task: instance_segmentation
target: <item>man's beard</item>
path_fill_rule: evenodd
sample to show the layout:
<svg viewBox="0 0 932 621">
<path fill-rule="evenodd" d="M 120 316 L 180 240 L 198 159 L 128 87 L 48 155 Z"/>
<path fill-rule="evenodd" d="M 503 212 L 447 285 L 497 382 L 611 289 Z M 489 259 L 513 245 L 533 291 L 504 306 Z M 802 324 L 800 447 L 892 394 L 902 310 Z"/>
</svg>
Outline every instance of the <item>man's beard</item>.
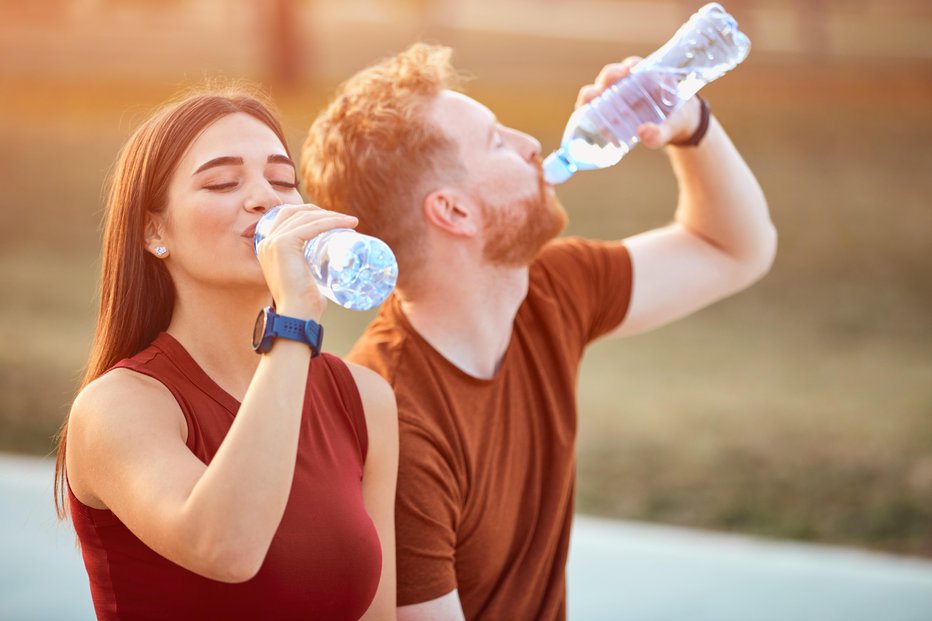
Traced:
<svg viewBox="0 0 932 621">
<path fill-rule="evenodd" d="M 486 243 L 483 250 L 485 260 L 493 264 L 506 267 L 527 266 L 533 261 L 543 246 L 558 235 L 565 228 L 567 221 L 566 212 L 552 191 L 544 182 L 541 173 L 538 193 L 534 196 L 506 205 L 494 205 L 482 200 Z"/>
</svg>

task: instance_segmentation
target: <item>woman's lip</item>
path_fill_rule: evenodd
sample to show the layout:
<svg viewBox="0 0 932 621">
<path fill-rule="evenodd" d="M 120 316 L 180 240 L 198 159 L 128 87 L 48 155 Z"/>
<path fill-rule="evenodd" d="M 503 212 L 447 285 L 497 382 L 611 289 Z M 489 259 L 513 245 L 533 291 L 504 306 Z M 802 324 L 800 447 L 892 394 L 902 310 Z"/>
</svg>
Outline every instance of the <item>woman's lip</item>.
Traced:
<svg viewBox="0 0 932 621">
<path fill-rule="evenodd" d="M 249 226 L 243 231 L 242 236 L 252 239 L 255 235 L 255 231 L 258 221 L 253 223 Z"/>
</svg>

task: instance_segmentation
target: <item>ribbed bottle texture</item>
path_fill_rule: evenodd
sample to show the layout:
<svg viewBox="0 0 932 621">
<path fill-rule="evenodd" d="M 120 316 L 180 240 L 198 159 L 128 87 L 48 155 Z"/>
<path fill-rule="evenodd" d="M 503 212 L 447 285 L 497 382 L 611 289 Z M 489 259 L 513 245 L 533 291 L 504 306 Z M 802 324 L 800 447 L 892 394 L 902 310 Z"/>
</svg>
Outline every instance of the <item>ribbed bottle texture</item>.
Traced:
<svg viewBox="0 0 932 621">
<path fill-rule="evenodd" d="M 597 97 L 575 111 L 568 121 L 560 147 L 544 160 L 544 175 L 550 183 L 562 183 L 577 171 L 604 168 L 614 165 L 638 143 L 637 128 L 644 122 L 660 123 L 672 114 L 705 85 L 720 77 L 743 61 L 749 52 L 750 41 L 738 28 L 736 21 L 716 2 L 704 6 L 687 21 L 666 44 L 636 65 L 628 76 L 607 88 Z"/>
</svg>

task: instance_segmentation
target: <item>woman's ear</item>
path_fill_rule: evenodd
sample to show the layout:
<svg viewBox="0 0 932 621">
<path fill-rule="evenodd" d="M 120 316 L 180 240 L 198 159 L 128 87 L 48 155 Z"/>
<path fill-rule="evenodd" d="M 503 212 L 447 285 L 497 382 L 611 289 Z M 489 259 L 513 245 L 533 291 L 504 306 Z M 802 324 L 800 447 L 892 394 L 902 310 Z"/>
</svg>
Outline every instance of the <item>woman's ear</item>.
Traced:
<svg viewBox="0 0 932 621">
<path fill-rule="evenodd" d="M 431 224 L 453 236 L 462 237 L 473 237 L 479 230 L 478 215 L 479 209 L 478 205 L 460 192 L 449 188 L 441 188 L 432 192 L 425 197 L 423 205 L 425 216 Z"/>
<path fill-rule="evenodd" d="M 145 244 L 146 250 L 159 258 L 164 258 L 168 255 L 169 249 L 163 238 L 163 222 L 160 214 L 147 213 L 144 234 Z"/>
</svg>

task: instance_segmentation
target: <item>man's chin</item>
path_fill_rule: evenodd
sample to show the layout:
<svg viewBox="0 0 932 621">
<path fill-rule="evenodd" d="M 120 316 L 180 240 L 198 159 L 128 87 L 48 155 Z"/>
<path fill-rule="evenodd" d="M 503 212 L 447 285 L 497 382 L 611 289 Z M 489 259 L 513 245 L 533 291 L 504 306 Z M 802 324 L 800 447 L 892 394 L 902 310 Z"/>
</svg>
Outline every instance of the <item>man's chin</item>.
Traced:
<svg viewBox="0 0 932 621">
<path fill-rule="evenodd" d="M 567 213 L 558 199 L 551 186 L 541 183 L 538 193 L 515 206 L 512 210 L 495 209 L 487 205 L 483 207 L 486 215 L 487 236 L 484 257 L 489 263 L 504 267 L 524 267 L 531 264 L 546 244 L 556 238 L 566 227 L 568 220 Z M 510 211 L 511 217 L 502 217 Z"/>
<path fill-rule="evenodd" d="M 547 221 L 539 221 L 522 228 L 521 233 L 508 240 L 499 238 L 487 244 L 485 254 L 486 261 L 502 267 L 527 267 L 535 260 L 546 244 L 556 238 L 565 229 L 567 222 L 567 215 L 560 205 L 556 204 L 553 210 L 548 206 L 548 213 L 544 217 Z"/>
</svg>

